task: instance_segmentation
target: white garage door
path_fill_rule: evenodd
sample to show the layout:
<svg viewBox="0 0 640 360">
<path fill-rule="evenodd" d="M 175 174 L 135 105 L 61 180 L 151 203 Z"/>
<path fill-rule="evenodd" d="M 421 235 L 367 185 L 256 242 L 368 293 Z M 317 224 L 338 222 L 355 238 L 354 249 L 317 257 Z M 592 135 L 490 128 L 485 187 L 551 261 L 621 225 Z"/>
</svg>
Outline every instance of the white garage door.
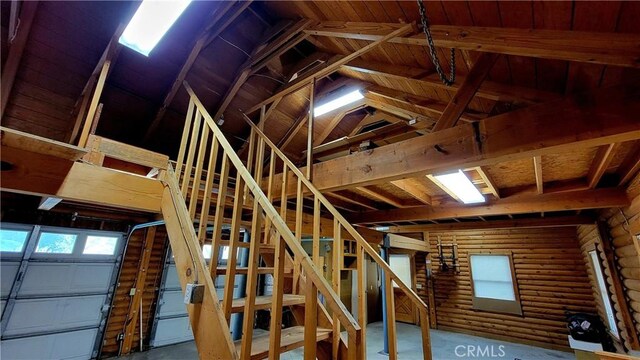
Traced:
<svg viewBox="0 0 640 360">
<path fill-rule="evenodd" d="M 2 304 L 2 357 L 9 359 L 91 359 L 97 356 L 107 315 L 110 306 L 124 241 L 121 233 L 11 224 L 0 224 L 0 251 L 1 279 L 0 293 Z"/>
</svg>

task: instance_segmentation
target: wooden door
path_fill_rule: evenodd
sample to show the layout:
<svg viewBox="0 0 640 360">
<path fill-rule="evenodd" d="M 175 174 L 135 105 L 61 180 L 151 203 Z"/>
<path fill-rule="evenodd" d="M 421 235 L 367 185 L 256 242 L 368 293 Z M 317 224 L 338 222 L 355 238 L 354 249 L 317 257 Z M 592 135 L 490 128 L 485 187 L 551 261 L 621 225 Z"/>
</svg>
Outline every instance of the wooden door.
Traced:
<svg viewBox="0 0 640 360">
<path fill-rule="evenodd" d="M 416 324 L 417 315 L 415 306 L 411 300 L 394 282 L 393 284 L 395 312 L 396 320 L 398 321 Z M 409 286 L 415 289 L 415 269 L 413 265 L 413 255 L 404 253 L 406 254 L 390 254 L 390 265 L 393 271 Z"/>
</svg>

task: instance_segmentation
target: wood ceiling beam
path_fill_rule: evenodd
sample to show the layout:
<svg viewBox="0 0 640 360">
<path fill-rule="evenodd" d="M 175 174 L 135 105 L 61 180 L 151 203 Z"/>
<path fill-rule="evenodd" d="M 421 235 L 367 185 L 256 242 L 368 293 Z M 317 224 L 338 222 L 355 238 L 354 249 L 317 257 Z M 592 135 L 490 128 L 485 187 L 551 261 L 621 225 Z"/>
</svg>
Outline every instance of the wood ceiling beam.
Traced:
<svg viewBox="0 0 640 360">
<path fill-rule="evenodd" d="M 616 149 L 618 148 L 619 144 L 615 143 L 599 147 L 595 157 L 592 163 L 587 176 L 588 187 L 591 189 L 595 188 L 598 184 L 600 180 L 605 173 L 612 160 Z"/>
<path fill-rule="evenodd" d="M 389 182 L 394 186 L 410 195 L 421 202 L 426 205 L 431 205 L 432 201 L 431 196 L 428 195 L 428 190 L 426 186 L 420 182 L 414 179 L 401 179 Z"/>
<path fill-rule="evenodd" d="M 324 194 L 328 197 L 351 203 L 355 205 L 363 207 L 370 210 L 378 210 L 379 207 L 377 203 L 363 196 L 350 192 L 346 194 L 342 192 L 331 192 Z"/>
<path fill-rule="evenodd" d="M 474 97 L 478 89 L 488 74 L 499 57 L 499 54 L 489 53 L 481 53 L 477 60 L 469 72 L 467 76 L 447 105 L 442 114 L 434 126 L 433 131 L 438 131 L 455 126 L 457 122 L 461 117 L 468 105 Z"/>
<path fill-rule="evenodd" d="M 625 158 L 621 164 L 618 169 L 619 179 L 618 186 L 624 186 L 630 182 L 640 171 L 640 141 L 636 141 L 635 148 L 631 150 L 629 154 Z"/>
<path fill-rule="evenodd" d="M 392 124 L 399 122 L 405 122 L 405 119 L 402 119 L 392 114 L 386 113 L 383 111 L 377 111 L 372 114 L 367 114 L 354 128 L 348 136 L 351 137 L 355 136 L 366 126 L 383 120 L 387 121 Z"/>
<path fill-rule="evenodd" d="M 482 166 L 479 166 L 474 168 L 480 176 L 488 188 L 492 195 L 493 194 L 496 198 L 500 198 L 500 195 L 499 190 L 495 183 L 491 177 L 484 169 Z"/>
<path fill-rule="evenodd" d="M 207 22 L 206 27 L 202 30 L 171 87 L 164 99 L 162 105 L 159 109 L 146 132 L 143 141 L 146 143 L 155 132 L 165 114 L 182 85 L 186 77 L 202 50 L 219 35 L 251 4 L 251 0 L 246 1 L 237 1 L 219 2 L 220 6 L 215 9 L 211 15 L 211 20 Z"/>
<path fill-rule="evenodd" d="M 536 228 L 557 227 L 574 226 L 594 224 L 595 220 L 593 217 L 583 215 L 579 216 L 570 216 L 509 220 L 485 221 L 463 222 L 452 224 L 432 224 L 416 225 L 392 226 L 385 232 L 396 233 L 410 233 L 426 231 L 449 231 L 472 230 L 526 228 Z"/>
<path fill-rule="evenodd" d="M 567 193 L 557 193 L 537 195 L 531 194 L 508 197 L 477 205 L 445 205 L 437 207 L 423 206 L 386 210 L 364 212 L 350 216 L 348 220 L 353 223 L 360 224 L 365 224 L 406 221 L 418 221 L 500 215 L 511 214 L 522 214 L 540 212 L 547 212 L 619 207 L 629 206 L 630 201 L 623 189 L 613 188 L 600 189 L 586 190 Z"/>
<path fill-rule="evenodd" d="M 541 156 L 539 155 L 533 157 L 534 174 L 535 174 L 536 185 L 537 193 L 541 195 L 544 191 L 544 184 L 542 170 L 542 163 Z"/>
<path fill-rule="evenodd" d="M 322 66 L 319 70 L 305 76 L 297 79 L 287 84 L 275 94 L 263 101 L 255 105 L 246 111 L 247 114 L 251 114 L 259 109 L 264 105 L 271 103 L 276 99 L 280 98 L 299 90 L 307 85 L 314 79 L 318 80 L 331 74 L 350 61 L 366 53 L 393 38 L 404 35 L 410 32 L 414 29 L 414 24 L 400 24 L 399 28 L 393 30 L 358 50 L 346 56 L 336 56 Z"/>
<path fill-rule="evenodd" d="M 8 56 L 3 66 L 1 75 L 2 79 L 0 87 L 0 119 L 2 119 L 7 106 L 9 98 L 21 60 L 38 7 L 38 1 L 23 1 L 19 19 L 19 26 L 13 42 L 9 44 Z"/>
<path fill-rule="evenodd" d="M 640 139 L 640 124 L 637 120 L 637 115 L 640 111 L 640 88 L 636 86 L 618 86 L 598 90 L 592 93 L 572 95 L 562 100 L 533 106 L 489 118 L 474 125 L 464 124 L 445 130 L 381 147 L 372 152 L 361 152 L 320 163 L 314 165 L 314 185 L 323 192 L 373 184 L 445 171 L 486 165 L 565 151 L 572 149 L 600 146 L 612 143 Z"/>
<path fill-rule="evenodd" d="M 281 140 L 277 143 L 278 148 L 284 151 L 286 149 L 293 139 L 307 122 L 309 118 L 309 111 L 307 110 L 304 115 L 298 117 Z"/>
<path fill-rule="evenodd" d="M 411 70 L 411 68 L 383 63 L 378 63 L 359 59 L 355 59 L 348 64 L 343 66 L 342 69 L 348 70 L 342 74 L 348 76 L 348 71 L 351 71 L 404 81 L 431 89 L 440 89 L 448 91 L 457 91 L 462 83 L 466 82 L 466 77 L 456 75 L 457 82 L 450 86 L 443 84 L 436 73 L 425 76 L 410 76 L 414 73 L 417 73 L 420 69 Z M 489 81 L 483 81 L 476 94 L 478 97 L 494 101 L 513 102 L 522 102 L 527 104 L 531 104 L 550 101 L 559 99 L 562 95 L 535 89 L 503 84 Z"/>
<path fill-rule="evenodd" d="M 356 191 L 357 190 L 382 202 L 399 208 L 403 208 L 408 207 L 402 200 L 390 194 L 384 193 L 380 191 L 365 187 L 356 187 Z"/>
<path fill-rule="evenodd" d="M 321 145 L 324 141 L 331 133 L 342 119 L 347 115 L 347 111 L 340 111 L 332 118 L 323 130 L 322 133 L 313 140 L 313 146 L 317 146 Z"/>
<path fill-rule="evenodd" d="M 485 27 L 442 25 L 432 25 L 430 29 L 436 47 L 496 53 L 519 56 L 581 62 L 637 68 L 640 67 L 640 38 L 637 34 L 605 33 L 570 31 Z M 399 27 L 394 23 L 369 23 L 326 21 L 306 30 L 310 35 L 373 41 Z M 392 38 L 389 42 L 409 45 L 428 46 L 424 34 L 420 33 L 406 37 L 400 36 Z"/>
</svg>

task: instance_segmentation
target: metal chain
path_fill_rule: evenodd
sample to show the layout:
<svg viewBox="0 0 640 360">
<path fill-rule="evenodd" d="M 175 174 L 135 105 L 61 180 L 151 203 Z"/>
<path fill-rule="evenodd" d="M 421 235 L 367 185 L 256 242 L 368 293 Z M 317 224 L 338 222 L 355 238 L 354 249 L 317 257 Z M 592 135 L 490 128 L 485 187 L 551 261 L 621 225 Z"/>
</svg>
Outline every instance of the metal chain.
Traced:
<svg viewBox="0 0 640 360">
<path fill-rule="evenodd" d="M 442 68 L 439 61 L 431 33 L 425 7 L 422 0 L 417 0 L 422 24 L 423 30 L 428 42 L 429 54 L 436 71 L 438 74 L 441 80 L 445 85 L 450 86 L 454 84 L 456 75 L 455 66 L 455 48 L 450 48 L 450 75 L 447 77 Z"/>
</svg>

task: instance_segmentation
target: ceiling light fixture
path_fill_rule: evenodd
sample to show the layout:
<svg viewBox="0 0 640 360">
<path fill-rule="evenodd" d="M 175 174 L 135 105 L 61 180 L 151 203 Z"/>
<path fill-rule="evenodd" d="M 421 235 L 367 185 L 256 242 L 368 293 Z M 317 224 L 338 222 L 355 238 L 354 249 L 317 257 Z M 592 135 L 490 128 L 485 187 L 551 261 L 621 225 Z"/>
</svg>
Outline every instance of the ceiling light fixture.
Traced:
<svg viewBox="0 0 640 360">
<path fill-rule="evenodd" d="M 363 99 L 364 97 L 360 90 L 355 90 L 340 97 L 321 105 L 314 108 L 314 116 L 320 116 L 329 112 L 357 101 Z"/>
<path fill-rule="evenodd" d="M 191 2 L 191 0 L 174 0 L 168 1 L 144 0 L 140 5 L 136 12 L 119 39 L 119 43 L 128 47 L 146 56 L 150 53 L 162 38 L 184 11 Z"/>
<path fill-rule="evenodd" d="M 446 174 L 436 175 L 431 176 L 444 187 L 447 192 L 461 201 L 466 204 L 481 203 L 486 201 L 485 198 L 461 169 L 456 172 Z"/>
</svg>

